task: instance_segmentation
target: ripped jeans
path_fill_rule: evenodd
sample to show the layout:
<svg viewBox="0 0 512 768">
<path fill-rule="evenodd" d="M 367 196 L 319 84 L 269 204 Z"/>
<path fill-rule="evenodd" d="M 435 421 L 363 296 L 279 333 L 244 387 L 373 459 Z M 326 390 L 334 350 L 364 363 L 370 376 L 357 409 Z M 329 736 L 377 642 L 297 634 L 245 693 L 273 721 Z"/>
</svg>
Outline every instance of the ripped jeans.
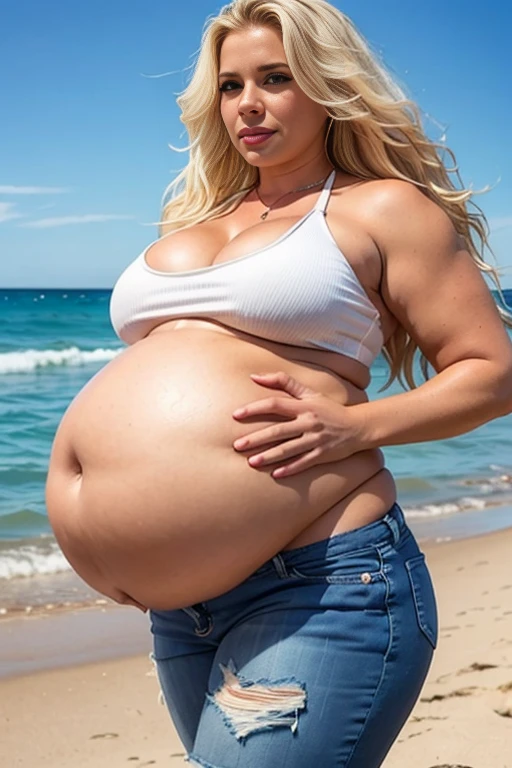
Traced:
<svg viewBox="0 0 512 768">
<path fill-rule="evenodd" d="M 430 665 L 437 638 L 437 617 L 435 597 L 427 565 L 396 503 L 383 519 L 362 527 L 306 546 L 281 552 L 253 573 L 246 581 L 218 598 L 180 610 L 151 612 L 155 662 L 165 701 L 192 764 L 206 768 L 375 768 L 380 766 L 417 700 Z"/>
</svg>

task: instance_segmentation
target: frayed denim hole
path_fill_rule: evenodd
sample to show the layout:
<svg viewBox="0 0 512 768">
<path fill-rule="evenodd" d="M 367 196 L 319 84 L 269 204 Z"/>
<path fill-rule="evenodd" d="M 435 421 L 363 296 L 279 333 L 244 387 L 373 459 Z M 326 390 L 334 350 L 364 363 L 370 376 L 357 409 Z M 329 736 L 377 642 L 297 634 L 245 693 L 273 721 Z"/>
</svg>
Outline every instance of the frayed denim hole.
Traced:
<svg viewBox="0 0 512 768">
<path fill-rule="evenodd" d="M 219 713 L 228 730 L 239 741 L 243 743 L 247 737 L 255 733 L 279 727 L 287 727 L 295 734 L 298 727 L 299 711 L 306 710 L 306 692 L 305 685 L 291 677 L 272 681 L 265 679 L 251 681 L 238 676 L 234 664 L 231 659 L 227 666 L 219 664 L 224 679 L 212 694 L 207 694 L 207 700 Z"/>
</svg>

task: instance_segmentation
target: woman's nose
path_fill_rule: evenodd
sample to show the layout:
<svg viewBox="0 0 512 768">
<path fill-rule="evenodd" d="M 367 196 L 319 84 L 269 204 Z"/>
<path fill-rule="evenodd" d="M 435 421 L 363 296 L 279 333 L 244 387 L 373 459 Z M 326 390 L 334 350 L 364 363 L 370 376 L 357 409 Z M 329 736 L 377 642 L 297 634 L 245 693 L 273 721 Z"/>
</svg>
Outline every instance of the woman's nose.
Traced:
<svg viewBox="0 0 512 768">
<path fill-rule="evenodd" d="M 258 114 L 263 111 L 263 105 L 257 87 L 246 85 L 241 95 L 239 102 L 239 114 L 255 113 Z"/>
</svg>

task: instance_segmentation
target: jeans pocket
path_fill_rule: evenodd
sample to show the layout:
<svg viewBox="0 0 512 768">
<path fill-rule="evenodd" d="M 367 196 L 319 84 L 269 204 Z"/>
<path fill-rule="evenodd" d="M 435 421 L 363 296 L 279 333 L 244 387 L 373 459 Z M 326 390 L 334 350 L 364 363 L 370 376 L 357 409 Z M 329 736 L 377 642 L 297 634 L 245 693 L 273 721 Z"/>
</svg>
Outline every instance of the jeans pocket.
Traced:
<svg viewBox="0 0 512 768">
<path fill-rule="evenodd" d="M 407 571 L 412 591 L 416 612 L 419 627 L 435 650 L 438 636 L 438 621 L 436 601 L 433 586 L 428 568 L 426 564 L 424 553 L 405 561 Z"/>
<path fill-rule="evenodd" d="M 287 565 L 287 576 L 314 583 L 335 584 L 369 584 L 373 582 L 379 582 L 383 580 L 380 555 L 377 549 L 373 547 L 366 548 L 349 552 L 337 553 L 335 546 L 329 545 L 322 551 L 314 543 L 311 548 L 307 547 L 302 548 L 301 556 L 294 558 Z"/>
</svg>

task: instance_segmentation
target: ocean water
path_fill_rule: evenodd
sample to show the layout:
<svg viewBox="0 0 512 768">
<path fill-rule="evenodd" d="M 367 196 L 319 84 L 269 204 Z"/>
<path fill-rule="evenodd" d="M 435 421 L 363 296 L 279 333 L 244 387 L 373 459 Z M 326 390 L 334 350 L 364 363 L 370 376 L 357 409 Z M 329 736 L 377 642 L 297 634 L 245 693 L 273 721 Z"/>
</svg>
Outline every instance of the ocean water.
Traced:
<svg viewBox="0 0 512 768">
<path fill-rule="evenodd" d="M 72 574 L 52 535 L 45 511 L 44 486 L 52 440 L 59 421 L 74 396 L 95 373 L 122 350 L 123 346 L 111 328 L 108 311 L 110 290 L 0 290 L 0 615 L 44 605 L 74 605 L 100 598 Z M 475 520 L 482 528 L 512 525 L 512 415 L 494 421 L 466 435 L 447 440 L 384 449 L 388 466 L 397 480 L 400 502 L 410 523 L 420 539 L 467 535 L 475 530 Z M 371 398 L 386 396 L 401 391 L 397 384 L 382 394 L 377 393 L 387 377 L 385 360 L 378 358 L 372 368 Z M 506 291 L 506 301 L 512 306 L 512 291 Z"/>
</svg>

